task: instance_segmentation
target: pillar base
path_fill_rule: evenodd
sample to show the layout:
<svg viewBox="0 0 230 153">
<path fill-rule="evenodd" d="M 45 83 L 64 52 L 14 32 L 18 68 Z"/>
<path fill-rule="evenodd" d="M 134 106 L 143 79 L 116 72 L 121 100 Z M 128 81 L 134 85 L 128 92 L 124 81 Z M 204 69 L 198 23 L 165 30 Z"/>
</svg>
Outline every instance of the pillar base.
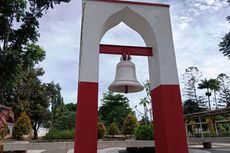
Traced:
<svg viewBox="0 0 230 153">
<path fill-rule="evenodd" d="M 154 127 L 155 138 L 156 152 L 158 153 L 188 153 L 188 149 L 187 145 L 185 128 L 182 107 L 181 99 L 180 94 L 180 90 L 179 85 L 161 85 L 156 88 L 152 90 L 151 94 L 153 102 L 152 101 L 153 105 Z"/>
<path fill-rule="evenodd" d="M 78 87 L 78 97 L 77 106 L 76 121 L 75 138 L 74 153 L 97 153 L 97 132 L 98 112 L 98 83 L 92 82 L 79 82 Z"/>
</svg>

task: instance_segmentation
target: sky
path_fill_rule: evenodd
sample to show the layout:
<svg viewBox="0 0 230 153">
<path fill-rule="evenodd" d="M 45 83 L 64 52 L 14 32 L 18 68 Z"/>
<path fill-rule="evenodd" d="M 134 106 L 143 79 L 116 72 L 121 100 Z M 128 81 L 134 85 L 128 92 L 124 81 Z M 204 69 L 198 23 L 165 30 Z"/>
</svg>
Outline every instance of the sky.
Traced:
<svg viewBox="0 0 230 153">
<path fill-rule="evenodd" d="M 203 74 L 203 78 L 215 78 L 219 73 L 224 73 L 230 76 L 230 61 L 226 56 L 225 58 L 219 50 L 218 45 L 222 38 L 230 29 L 230 24 L 226 21 L 226 17 L 230 14 L 230 7 L 226 1 L 228 0 L 153 0 L 135 0 L 142 2 L 152 2 L 170 4 L 170 10 L 174 43 L 180 83 L 182 83 L 182 75 L 187 67 L 192 66 L 198 67 Z M 46 52 L 46 58 L 43 62 L 39 64 L 39 67 L 43 67 L 46 72 L 44 76 L 41 78 L 43 82 L 49 82 L 53 81 L 60 84 L 62 88 L 62 94 L 65 103 L 76 103 L 77 99 L 78 68 L 79 60 L 80 31 L 81 25 L 81 0 L 73 0 L 69 3 L 63 3 L 57 6 L 53 9 L 47 11 L 45 15 L 40 20 L 40 26 L 39 30 L 40 34 L 39 43 L 44 49 Z M 123 23 L 122 23 L 108 31 L 102 39 L 100 43 L 122 45 L 132 45 L 145 46 L 144 42 L 139 34 L 131 29 Z M 99 88 L 99 105 L 101 104 L 102 94 L 107 91 L 109 84 L 114 80 L 116 65 L 119 61 L 119 56 L 104 55 L 100 55 Z M 147 57 L 133 57 L 132 61 L 136 64 L 137 78 L 142 83 L 149 79 L 148 72 Z M 138 104 L 140 99 L 145 97 L 146 93 L 144 91 L 139 93 L 125 95 L 129 98 L 131 107 L 137 105 L 139 110 L 144 111 Z"/>
</svg>

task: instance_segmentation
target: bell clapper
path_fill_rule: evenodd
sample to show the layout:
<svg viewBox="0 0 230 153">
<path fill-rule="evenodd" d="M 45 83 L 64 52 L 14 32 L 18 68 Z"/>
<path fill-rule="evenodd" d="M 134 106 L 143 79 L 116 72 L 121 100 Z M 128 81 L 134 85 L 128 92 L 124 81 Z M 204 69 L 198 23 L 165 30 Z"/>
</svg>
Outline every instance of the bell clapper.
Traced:
<svg viewBox="0 0 230 153">
<path fill-rule="evenodd" d="M 128 86 L 126 84 L 125 89 L 125 94 L 129 93 L 128 92 Z"/>
</svg>

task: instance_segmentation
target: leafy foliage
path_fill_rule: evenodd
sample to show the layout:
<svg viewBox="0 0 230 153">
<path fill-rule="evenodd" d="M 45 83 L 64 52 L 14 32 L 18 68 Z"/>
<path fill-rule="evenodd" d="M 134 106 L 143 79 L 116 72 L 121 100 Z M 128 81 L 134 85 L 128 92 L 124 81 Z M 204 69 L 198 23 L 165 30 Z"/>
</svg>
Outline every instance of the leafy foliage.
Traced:
<svg viewBox="0 0 230 153">
<path fill-rule="evenodd" d="M 118 134 L 119 130 L 115 122 L 114 122 L 109 126 L 108 131 L 109 136 L 110 135 L 114 135 Z"/>
<path fill-rule="evenodd" d="M 183 105 L 184 113 L 185 114 L 192 114 L 192 113 L 204 111 L 205 109 L 200 107 L 195 101 L 191 100 L 186 100 Z"/>
<path fill-rule="evenodd" d="M 108 92 L 103 94 L 102 105 L 99 109 L 99 119 L 104 122 L 106 126 L 108 126 L 114 122 L 117 123 L 118 127 L 120 128 L 122 127 L 124 118 L 130 113 L 132 112 L 132 110 L 129 106 L 128 102 L 129 102 L 128 98 L 123 95 L 119 94 L 115 94 L 111 92 Z"/>
<path fill-rule="evenodd" d="M 25 70 L 32 67 L 36 64 L 44 59 L 45 53 L 41 47 L 36 44 L 38 40 L 39 35 L 38 31 L 39 25 L 39 19 L 44 15 L 44 11 L 54 7 L 55 4 L 59 4 L 62 2 L 68 2 L 71 0 L 16 0 L 2 0 L 0 3 L 0 74 L 0 87 L 1 85 L 0 94 L 0 100 L 6 104 L 11 99 L 7 98 L 12 95 L 8 95 L 19 82 L 18 82 L 22 76 Z"/>
<path fill-rule="evenodd" d="M 48 132 L 44 138 L 44 139 L 48 140 L 55 139 L 74 139 L 74 133 L 75 133 L 74 129 L 70 130 L 58 130 L 54 129 Z"/>
<path fill-rule="evenodd" d="M 123 128 L 123 133 L 124 135 L 128 135 L 133 134 L 134 130 L 134 129 L 137 125 L 137 121 L 136 117 L 132 114 L 128 114 L 125 119 L 124 121 Z"/>
<path fill-rule="evenodd" d="M 37 69 L 30 69 L 26 72 L 25 76 L 21 82 L 17 87 L 16 89 L 15 96 L 17 100 L 14 102 L 13 109 L 15 113 L 15 117 L 20 115 L 17 115 L 24 111 L 29 115 L 34 133 L 34 138 L 37 139 L 37 132 L 39 128 L 43 123 L 47 116 L 49 104 L 48 98 L 49 96 L 47 91 L 46 84 L 42 84 L 39 78 L 40 75 L 41 77 L 44 73 L 43 69 L 39 68 Z"/>
<path fill-rule="evenodd" d="M 29 134 L 32 128 L 30 119 L 28 115 L 24 112 L 23 112 L 16 122 L 13 128 L 13 137 L 19 140 L 22 140 L 22 136 L 25 135 Z"/>
<path fill-rule="evenodd" d="M 223 104 L 223 103 L 228 105 L 229 103 L 230 105 L 230 80 L 229 76 L 228 76 L 225 74 L 222 73 L 218 75 L 217 79 L 219 80 L 220 84 L 220 90 L 219 103 L 222 104 Z"/>
<path fill-rule="evenodd" d="M 77 104 L 69 103 L 67 104 L 65 104 L 66 109 L 69 111 L 75 112 L 77 108 Z"/>
<path fill-rule="evenodd" d="M 97 126 L 98 130 L 98 139 L 101 139 L 105 136 L 106 132 L 106 128 L 103 122 L 98 122 L 98 128 Z"/>
<path fill-rule="evenodd" d="M 205 94 L 208 98 L 209 109 L 211 110 L 211 105 L 210 96 L 212 95 L 211 91 L 215 92 L 214 93 L 214 99 L 216 103 L 216 109 L 217 107 L 217 103 L 216 92 L 220 90 L 220 81 L 217 79 L 208 79 L 210 80 L 205 79 L 203 80 L 201 80 L 201 82 L 198 87 L 200 89 L 206 89 L 206 93 Z"/>
<path fill-rule="evenodd" d="M 135 138 L 138 140 L 153 140 L 153 135 L 154 131 L 153 130 L 153 126 L 150 124 L 145 124 L 143 125 L 139 125 L 136 129 L 135 127 L 134 134 Z"/>
<path fill-rule="evenodd" d="M 211 135 L 215 135 L 214 121 L 213 117 L 210 117 L 206 118 L 206 121 L 208 125 L 208 129 L 209 129 Z"/>
<path fill-rule="evenodd" d="M 217 79 L 212 79 L 208 80 L 210 81 L 210 88 L 213 92 L 214 93 L 214 97 L 216 109 L 218 108 L 217 100 L 216 95 L 217 93 L 220 89 L 220 81 Z"/>
<path fill-rule="evenodd" d="M 220 51 L 221 52 L 225 55 L 223 56 L 227 56 L 230 60 L 230 31 L 221 39 L 223 40 L 219 43 Z M 228 16 L 227 18 L 227 22 L 228 20 L 230 23 L 230 16 Z M 230 4 L 230 0 L 228 0 L 229 6 Z"/>
<path fill-rule="evenodd" d="M 183 75 L 183 82 L 184 84 L 183 93 L 187 100 L 188 99 L 189 99 L 194 101 L 198 103 L 197 89 L 198 83 L 202 75 L 201 71 L 196 67 L 191 66 L 186 69 L 184 74 Z"/>
<path fill-rule="evenodd" d="M 50 120 L 51 124 L 50 127 L 52 130 L 53 126 L 60 116 L 61 113 L 65 111 L 64 108 L 65 110 L 64 106 L 63 99 L 61 95 L 61 88 L 59 84 L 55 84 L 52 80 L 52 82 L 47 84 L 47 91 L 49 96 L 48 100 L 49 98 L 49 102 L 51 105 L 51 116 Z"/>
<path fill-rule="evenodd" d="M 0 140 L 4 139 L 10 132 L 9 128 L 8 127 L 7 123 L 2 123 L 0 127 Z"/>
<path fill-rule="evenodd" d="M 34 68 L 36 64 L 45 59 L 45 51 L 40 46 L 36 44 L 38 40 L 39 34 L 38 30 L 39 26 L 39 20 L 44 14 L 45 10 L 47 10 L 62 2 L 68 2 L 71 0 L 1 0 L 0 2 L 0 75 L 0 101 L 5 105 L 13 108 L 16 120 L 18 118 L 21 112 L 26 111 L 29 116 L 30 116 L 35 138 L 37 138 L 37 131 L 46 118 L 47 116 L 47 109 L 49 105 L 49 96 L 47 90 L 46 84 L 42 84 L 38 77 L 43 75 L 44 71 L 40 68 Z"/>
<path fill-rule="evenodd" d="M 135 106 L 136 110 L 142 115 L 142 118 L 148 122 L 150 121 L 151 115 L 149 119 L 148 113 L 150 110 L 150 105 L 149 107 L 151 100 L 150 92 L 151 94 L 150 86 L 150 82 L 148 80 L 144 83 L 143 84 L 146 94 L 146 97 L 141 99 L 140 100 L 139 105 L 142 105 L 144 109 L 144 113 L 141 113 L 137 108 L 137 106 Z"/>
<path fill-rule="evenodd" d="M 210 80 L 205 79 L 200 81 L 202 82 L 198 84 L 198 88 L 201 89 L 206 89 L 207 90 L 205 94 L 208 98 L 208 103 L 210 111 L 211 109 L 211 104 L 210 99 L 211 93 L 210 89 L 211 91 L 211 84 Z"/>
<path fill-rule="evenodd" d="M 54 128 L 58 130 L 70 130 L 75 129 L 75 123 L 76 117 L 75 112 L 72 112 L 66 111 L 62 113 L 60 117 L 59 116 L 55 123 Z"/>
</svg>

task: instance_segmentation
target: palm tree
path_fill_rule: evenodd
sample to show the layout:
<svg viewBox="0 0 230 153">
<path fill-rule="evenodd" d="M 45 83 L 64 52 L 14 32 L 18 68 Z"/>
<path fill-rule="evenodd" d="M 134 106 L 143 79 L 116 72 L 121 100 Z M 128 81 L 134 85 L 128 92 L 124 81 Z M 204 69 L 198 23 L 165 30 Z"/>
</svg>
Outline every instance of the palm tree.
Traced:
<svg viewBox="0 0 230 153">
<path fill-rule="evenodd" d="M 148 119 L 148 115 L 147 114 L 149 110 L 148 111 L 148 107 L 149 105 L 151 100 L 150 95 L 150 91 L 151 93 L 150 88 L 150 82 L 148 80 L 144 83 L 143 84 L 144 88 L 146 92 L 146 97 L 142 99 L 140 99 L 139 105 L 142 105 L 144 109 L 144 117 L 147 121 Z M 150 118 L 151 120 L 151 116 L 150 114 Z"/>
<path fill-rule="evenodd" d="M 211 91 L 211 81 L 210 83 L 211 78 L 210 80 L 205 79 L 200 81 L 202 82 L 198 84 L 198 88 L 201 89 L 206 89 L 207 90 L 205 94 L 208 98 L 209 110 L 211 110 L 210 98 L 211 94 L 210 89 Z"/>
<path fill-rule="evenodd" d="M 147 119 L 148 118 L 147 115 L 148 110 L 147 106 L 148 106 L 150 102 L 146 99 L 148 98 L 146 97 L 142 99 L 141 100 L 139 104 L 139 105 L 143 105 L 144 111 L 144 118 Z"/>
<path fill-rule="evenodd" d="M 211 79 L 209 80 L 210 84 L 210 88 L 214 93 L 214 98 L 216 106 L 216 110 L 218 108 L 217 105 L 216 92 L 220 90 L 220 81 L 216 79 Z"/>
</svg>

